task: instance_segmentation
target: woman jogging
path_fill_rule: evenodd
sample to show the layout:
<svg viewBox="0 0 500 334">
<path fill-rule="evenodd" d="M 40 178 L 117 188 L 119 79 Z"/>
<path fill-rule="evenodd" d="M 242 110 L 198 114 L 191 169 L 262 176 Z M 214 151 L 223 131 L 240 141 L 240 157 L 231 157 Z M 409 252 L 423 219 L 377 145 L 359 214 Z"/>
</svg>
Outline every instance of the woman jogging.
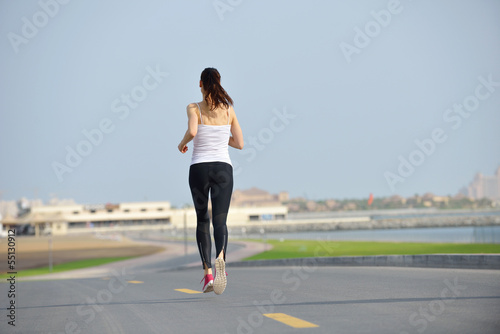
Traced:
<svg viewBox="0 0 500 334">
<path fill-rule="evenodd" d="M 225 291 L 226 283 L 225 261 L 228 236 L 226 223 L 233 187 L 233 170 L 228 151 L 228 146 L 239 149 L 243 148 L 243 135 L 232 105 L 233 101 L 220 84 L 221 76 L 215 68 L 205 68 L 201 74 L 200 86 L 203 97 L 202 101 L 198 103 L 192 103 L 187 106 L 188 128 L 178 147 L 180 153 L 186 153 L 188 149 L 187 144 L 193 139 L 193 151 L 189 175 L 189 183 L 197 217 L 196 239 L 204 271 L 204 280 L 203 293 L 214 291 L 218 295 Z M 215 281 L 212 274 L 211 253 L 210 218 L 208 212 L 208 203 L 210 193 L 212 208 L 212 219 L 217 257 L 215 261 Z"/>
</svg>

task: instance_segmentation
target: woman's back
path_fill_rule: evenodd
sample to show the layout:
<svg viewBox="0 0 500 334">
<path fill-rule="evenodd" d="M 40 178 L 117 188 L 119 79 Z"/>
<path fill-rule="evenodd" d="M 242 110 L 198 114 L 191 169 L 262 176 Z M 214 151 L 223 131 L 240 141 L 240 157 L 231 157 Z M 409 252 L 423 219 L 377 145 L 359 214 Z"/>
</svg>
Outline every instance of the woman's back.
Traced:
<svg viewBox="0 0 500 334">
<path fill-rule="evenodd" d="M 198 130 L 193 142 L 194 146 L 191 164 L 206 162 L 214 162 L 218 161 L 227 163 L 231 165 L 228 149 L 228 143 L 231 135 L 230 114 L 229 109 L 225 111 L 216 109 L 214 110 L 205 109 L 205 114 L 200 102 L 197 104 L 199 117 L 198 124 Z"/>
<path fill-rule="evenodd" d="M 230 124 L 230 108 L 226 108 L 222 105 L 214 110 L 210 110 L 207 105 L 204 101 L 199 103 L 195 104 L 198 109 L 198 116 L 199 114 L 198 124 L 211 125 L 225 125 Z"/>
</svg>

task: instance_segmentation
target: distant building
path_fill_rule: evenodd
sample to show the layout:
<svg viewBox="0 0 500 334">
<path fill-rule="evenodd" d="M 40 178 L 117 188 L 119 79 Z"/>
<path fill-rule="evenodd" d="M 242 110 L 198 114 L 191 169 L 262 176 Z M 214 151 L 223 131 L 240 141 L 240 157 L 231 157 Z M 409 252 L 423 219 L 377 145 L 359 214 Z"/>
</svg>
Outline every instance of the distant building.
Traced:
<svg viewBox="0 0 500 334">
<path fill-rule="evenodd" d="M 500 166 L 496 171 L 495 175 L 490 176 L 479 173 L 476 174 L 473 180 L 466 189 L 467 196 L 476 199 L 486 198 L 497 201 L 500 200 Z"/>
<path fill-rule="evenodd" d="M 449 203 L 450 198 L 446 196 L 434 196 L 433 199 L 433 203 L 436 204 L 448 205 Z"/>
<path fill-rule="evenodd" d="M 24 213 L 29 208 L 44 205 L 41 199 L 28 200 L 28 199 L 24 197 L 16 201 L 0 201 L 0 214 L 4 216 L 8 216 L 15 217 Z"/>
<path fill-rule="evenodd" d="M 0 214 L 5 217 L 6 216 L 16 216 L 18 212 L 18 208 L 16 202 L 14 201 L 0 201 Z"/>
<path fill-rule="evenodd" d="M 281 205 L 281 203 L 289 200 L 289 196 L 287 192 L 282 192 L 278 194 L 274 195 L 264 190 L 255 187 L 245 190 L 234 190 L 231 201 L 231 205 L 242 207 L 255 206 L 272 206 Z"/>
<path fill-rule="evenodd" d="M 398 195 L 394 195 L 384 200 L 384 203 L 394 203 L 403 205 L 406 204 L 406 199 Z"/>
<path fill-rule="evenodd" d="M 326 207 L 330 210 L 331 210 L 335 209 L 339 207 L 339 205 L 336 200 L 332 199 L 329 199 L 325 201 Z"/>
<path fill-rule="evenodd" d="M 24 200 L 16 217 L 9 211 L 2 217 L 2 224 L 10 227 L 31 226 L 36 235 L 50 234 L 57 235 L 63 235 L 68 233 L 122 231 L 128 230 L 161 229 L 169 226 L 181 229 L 185 224 L 189 227 L 196 227 L 196 215 L 193 208 L 175 209 L 171 208 L 170 202 L 140 202 L 111 204 L 113 203 L 91 205 L 71 204 L 73 202 L 65 202 L 61 204 L 38 205 L 30 206 Z M 228 226 L 237 225 L 243 225 L 250 222 L 259 221 L 271 221 L 287 219 L 288 207 L 272 202 L 267 205 L 258 205 L 250 207 L 238 207 L 232 204 L 228 213 Z"/>
</svg>

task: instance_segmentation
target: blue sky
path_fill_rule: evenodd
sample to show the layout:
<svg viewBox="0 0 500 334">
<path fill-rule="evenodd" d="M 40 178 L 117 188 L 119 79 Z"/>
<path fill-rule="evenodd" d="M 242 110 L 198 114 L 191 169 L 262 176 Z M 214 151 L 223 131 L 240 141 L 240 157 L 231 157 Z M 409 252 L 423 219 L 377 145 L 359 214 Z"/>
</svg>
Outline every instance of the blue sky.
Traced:
<svg viewBox="0 0 500 334">
<path fill-rule="evenodd" d="M 229 150 L 235 167 L 235 188 L 244 189 L 254 186 L 273 192 L 289 191 L 291 196 L 302 196 L 312 199 L 383 196 L 431 192 L 443 195 L 454 194 L 478 172 L 491 175 L 500 164 L 500 2 L 496 1 L 256 1 L 76 1 L 0 1 L 0 6 L 0 113 L 0 189 L 4 200 L 39 197 L 73 198 L 80 203 L 90 203 L 167 200 L 178 206 L 191 201 L 187 182 L 190 154 L 181 155 L 176 148 L 187 127 L 186 104 L 202 100 L 198 84 L 200 73 L 206 67 L 217 67 L 222 75 L 222 83 L 235 102 L 235 108 L 247 143 L 243 151 Z"/>
</svg>

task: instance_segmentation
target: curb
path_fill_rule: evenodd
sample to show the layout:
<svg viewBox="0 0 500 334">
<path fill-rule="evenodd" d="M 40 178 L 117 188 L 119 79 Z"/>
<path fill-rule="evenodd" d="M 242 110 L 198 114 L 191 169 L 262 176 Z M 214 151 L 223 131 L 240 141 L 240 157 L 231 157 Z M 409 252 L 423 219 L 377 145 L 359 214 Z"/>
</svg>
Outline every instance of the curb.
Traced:
<svg viewBox="0 0 500 334">
<path fill-rule="evenodd" d="M 232 262 L 228 262 L 226 266 L 231 267 L 284 266 L 370 266 L 393 267 L 441 268 L 470 269 L 500 269 L 500 255 L 493 254 L 479 255 L 457 254 L 433 254 L 431 255 L 393 255 L 371 256 L 324 257 L 303 258 L 283 259 L 259 260 Z"/>
</svg>

